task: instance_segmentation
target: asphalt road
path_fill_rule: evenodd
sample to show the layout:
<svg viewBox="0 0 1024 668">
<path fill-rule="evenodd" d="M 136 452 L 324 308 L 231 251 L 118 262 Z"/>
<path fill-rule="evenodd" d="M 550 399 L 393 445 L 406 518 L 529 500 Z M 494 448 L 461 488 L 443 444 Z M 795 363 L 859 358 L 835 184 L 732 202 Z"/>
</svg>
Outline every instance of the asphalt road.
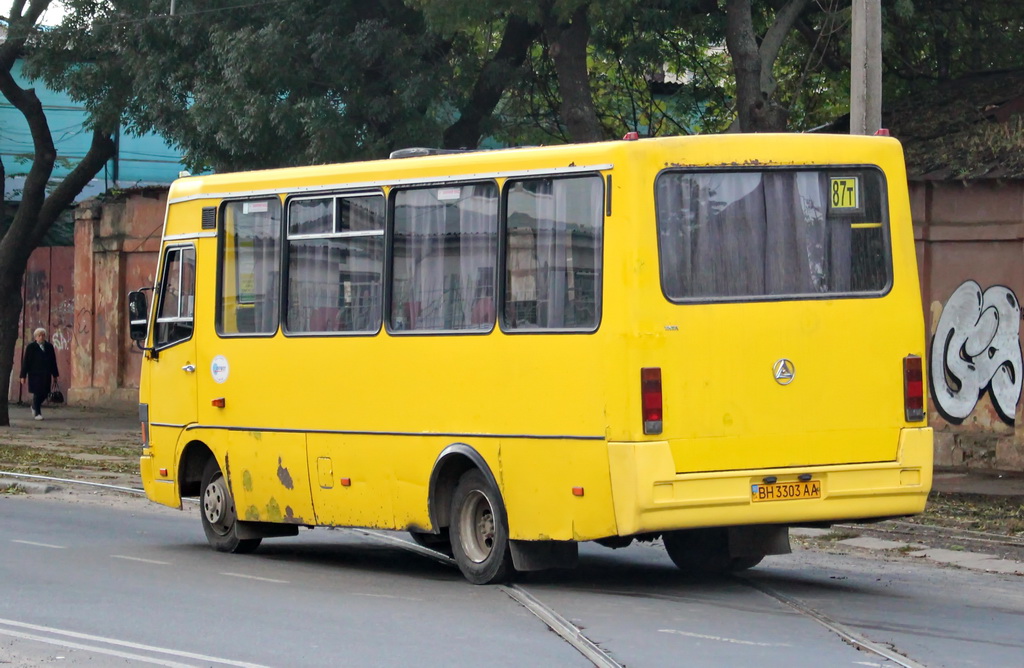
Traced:
<svg viewBox="0 0 1024 668">
<path fill-rule="evenodd" d="M 255 555 L 222 555 L 207 548 L 196 511 L 177 512 L 135 498 L 101 497 L 91 504 L 41 496 L 0 496 L 0 665 L 343 666 L 586 666 L 595 664 L 514 597 L 523 592 L 597 648 L 612 666 L 880 666 L 901 665 L 864 647 L 906 655 L 902 665 L 1016 667 L 1024 663 L 1024 578 L 952 569 L 918 561 L 806 551 L 768 559 L 745 577 L 703 581 L 684 578 L 657 546 L 643 545 L 614 551 L 586 544 L 579 569 L 528 575 L 513 588 L 471 586 L 451 566 L 364 533 L 344 530 L 303 530 L 297 538 L 267 540 Z"/>
</svg>

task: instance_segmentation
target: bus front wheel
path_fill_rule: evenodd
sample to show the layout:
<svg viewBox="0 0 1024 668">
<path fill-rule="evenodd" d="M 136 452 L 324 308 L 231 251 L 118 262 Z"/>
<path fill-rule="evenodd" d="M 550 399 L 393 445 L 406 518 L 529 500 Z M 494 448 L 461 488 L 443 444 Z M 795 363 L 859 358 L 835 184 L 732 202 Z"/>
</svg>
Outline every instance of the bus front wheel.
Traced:
<svg viewBox="0 0 1024 668">
<path fill-rule="evenodd" d="M 503 503 L 499 493 L 478 469 L 472 469 L 463 474 L 452 497 L 450 536 L 453 556 L 464 577 L 473 584 L 491 584 L 507 581 L 513 573 L 513 569 Z"/>
<path fill-rule="evenodd" d="M 261 544 L 261 539 L 240 539 L 237 535 L 237 516 L 233 499 L 225 479 L 215 459 L 211 457 L 204 469 L 201 485 L 200 513 L 205 534 L 210 544 L 216 551 L 234 553 L 246 553 L 254 551 Z"/>
</svg>

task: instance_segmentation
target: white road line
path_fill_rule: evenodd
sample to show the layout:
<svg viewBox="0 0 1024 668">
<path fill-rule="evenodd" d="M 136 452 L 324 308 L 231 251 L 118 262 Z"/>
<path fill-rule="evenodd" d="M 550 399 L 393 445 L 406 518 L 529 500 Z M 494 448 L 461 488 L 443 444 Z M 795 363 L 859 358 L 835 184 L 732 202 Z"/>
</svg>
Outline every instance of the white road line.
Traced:
<svg viewBox="0 0 1024 668">
<path fill-rule="evenodd" d="M 113 650 L 99 647 L 81 645 L 56 638 L 51 638 L 13 631 L 2 627 L 6 626 L 71 638 L 149 652 L 170 655 L 177 658 L 197 660 L 201 662 L 249 668 L 269 668 L 260 664 L 236 661 L 194 653 L 164 648 L 72 631 L 0 618 L 0 634 L 35 640 L 42 642 L 118 656 L 126 656 Z M 141 656 L 128 656 L 128 658 L 137 658 L 152 663 L 170 666 L 185 666 L 189 664 L 182 664 Z"/>
<path fill-rule="evenodd" d="M 283 584 L 289 584 L 289 581 L 262 577 L 244 574 L 227 572 L 224 572 L 220 574 L 222 575 L 254 580 L 265 582 Z"/>
<path fill-rule="evenodd" d="M 353 596 L 387 599 L 404 600 L 409 601 L 420 602 L 424 599 L 418 598 L 401 596 L 380 594 L 358 593 L 353 593 L 349 592 L 344 595 Z"/>
<path fill-rule="evenodd" d="M 169 562 L 162 561 L 135 557 L 124 555 L 109 555 L 113 558 L 119 559 L 139 562 L 157 565 L 170 565 Z"/>
<path fill-rule="evenodd" d="M 55 545 L 30 541 L 13 539 L 12 538 L 11 542 L 23 544 L 32 546 L 49 548 L 54 549 L 66 549 L 66 546 Z"/>
<path fill-rule="evenodd" d="M 693 638 L 710 640 L 727 643 L 752 646 L 767 647 L 790 647 L 791 645 L 787 643 L 769 643 L 743 640 L 732 638 L 701 634 L 671 629 L 661 629 L 657 632 L 684 636 Z"/>
<path fill-rule="evenodd" d="M 31 634 L 8 630 L 0 628 L 0 635 L 29 640 L 58 646 L 69 649 L 77 649 L 139 662 L 176 668 L 193 668 L 192 664 L 186 664 L 114 650 Z"/>
</svg>

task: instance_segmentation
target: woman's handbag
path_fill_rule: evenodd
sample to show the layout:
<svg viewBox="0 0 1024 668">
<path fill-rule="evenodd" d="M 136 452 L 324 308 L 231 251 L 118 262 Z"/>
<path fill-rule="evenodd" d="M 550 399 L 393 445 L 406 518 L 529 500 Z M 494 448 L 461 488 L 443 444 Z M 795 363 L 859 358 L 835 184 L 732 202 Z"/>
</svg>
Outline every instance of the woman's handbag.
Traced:
<svg viewBox="0 0 1024 668">
<path fill-rule="evenodd" d="M 65 400 L 64 396 L 59 387 L 58 381 L 54 380 L 48 398 L 49 402 L 55 404 L 62 404 Z"/>
</svg>

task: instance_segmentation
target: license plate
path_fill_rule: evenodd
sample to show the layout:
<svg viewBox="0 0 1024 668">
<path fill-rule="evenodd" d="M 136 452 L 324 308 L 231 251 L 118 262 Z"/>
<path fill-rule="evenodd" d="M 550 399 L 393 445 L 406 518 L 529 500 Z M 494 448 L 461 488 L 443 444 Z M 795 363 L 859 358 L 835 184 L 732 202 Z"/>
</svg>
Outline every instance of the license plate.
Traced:
<svg viewBox="0 0 1024 668">
<path fill-rule="evenodd" d="M 821 488 L 820 481 L 812 480 L 804 482 L 784 482 L 768 484 L 754 484 L 751 486 L 752 502 L 778 501 L 817 498 L 821 498 Z"/>
</svg>

